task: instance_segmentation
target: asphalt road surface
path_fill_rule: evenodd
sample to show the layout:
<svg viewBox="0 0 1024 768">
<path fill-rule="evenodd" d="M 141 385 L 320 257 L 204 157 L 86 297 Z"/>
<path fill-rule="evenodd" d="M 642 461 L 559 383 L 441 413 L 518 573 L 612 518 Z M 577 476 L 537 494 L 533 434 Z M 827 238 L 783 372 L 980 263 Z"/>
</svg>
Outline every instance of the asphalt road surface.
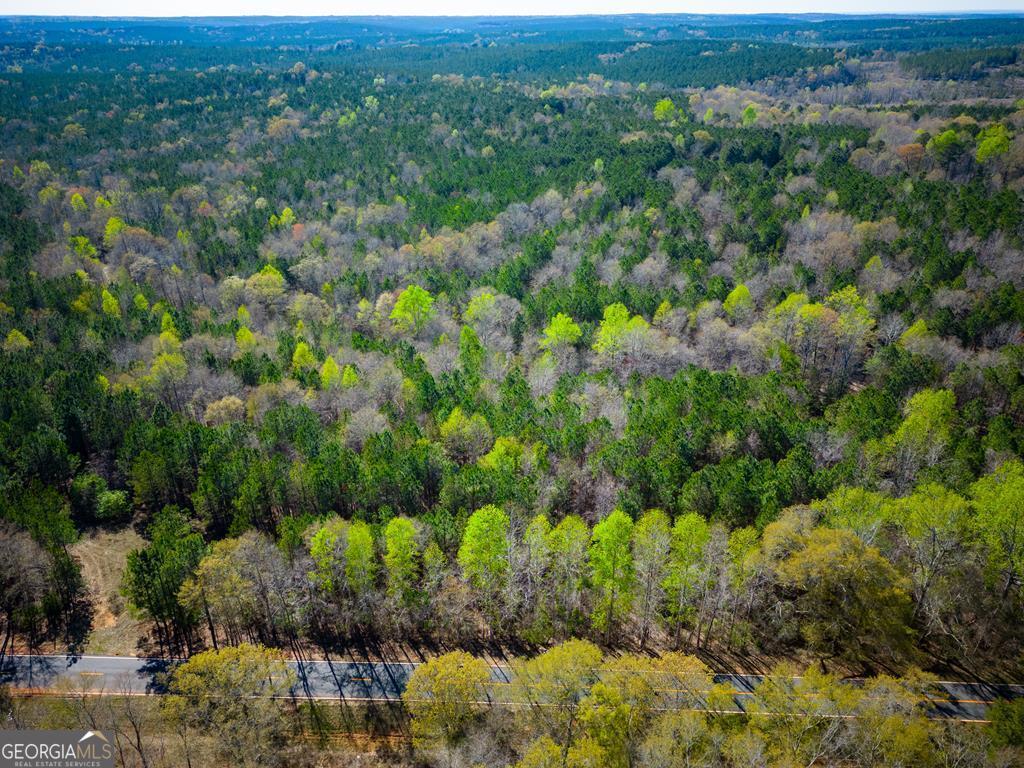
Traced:
<svg viewBox="0 0 1024 768">
<path fill-rule="evenodd" d="M 14 688 L 45 692 L 72 690 L 78 692 L 152 694 L 163 694 L 166 675 L 179 662 L 167 659 L 101 656 L 14 655 L 7 658 L 0 673 L 0 682 L 10 683 Z M 416 664 L 399 662 L 356 662 L 321 660 L 289 661 L 298 681 L 291 691 L 294 697 L 358 702 L 398 700 Z M 929 715 L 934 717 L 973 721 L 985 720 L 988 707 L 995 698 L 1024 698 L 1024 685 L 951 682 L 940 682 L 931 700 Z M 762 678 L 757 675 L 717 674 L 714 681 L 732 686 L 736 708 L 742 710 L 751 699 L 752 691 Z M 507 667 L 493 666 L 491 670 L 493 683 L 509 683 Z M 495 695 L 500 696 L 501 685 L 495 686 Z"/>
</svg>

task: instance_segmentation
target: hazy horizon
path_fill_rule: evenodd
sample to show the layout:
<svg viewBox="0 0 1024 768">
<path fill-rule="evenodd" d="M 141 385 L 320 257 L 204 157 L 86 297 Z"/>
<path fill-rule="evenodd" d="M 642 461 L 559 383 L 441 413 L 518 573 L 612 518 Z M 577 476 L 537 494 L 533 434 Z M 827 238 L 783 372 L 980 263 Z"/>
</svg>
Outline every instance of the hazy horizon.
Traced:
<svg viewBox="0 0 1024 768">
<path fill-rule="evenodd" d="M 814 0 L 790 2 L 750 2 L 746 0 L 724 0 L 718 3 L 689 3 L 682 5 L 671 0 L 648 0 L 628 4 L 620 0 L 565 0 L 556 13 L 543 0 L 493 1 L 483 7 L 460 0 L 434 0 L 426 4 L 412 0 L 382 0 L 369 8 L 362 4 L 336 3 L 329 0 L 299 0 L 290 13 L 280 14 L 280 4 L 266 0 L 182 0 L 166 13 L 156 12 L 138 13 L 137 4 L 126 0 L 14 0 L 0 3 L 0 16 L 33 18 L 56 17 L 149 19 L 224 18 L 266 17 L 283 19 L 309 17 L 366 18 L 395 17 L 524 17 L 541 16 L 558 17 L 623 15 L 781 15 L 883 16 L 947 14 L 980 15 L 1024 12 L 1024 3 L 1014 0 L 991 0 L 981 9 L 966 8 L 961 0 L 931 2 L 906 2 L 895 7 L 883 0 L 870 0 L 866 2 L 841 1 L 824 7 Z"/>
</svg>

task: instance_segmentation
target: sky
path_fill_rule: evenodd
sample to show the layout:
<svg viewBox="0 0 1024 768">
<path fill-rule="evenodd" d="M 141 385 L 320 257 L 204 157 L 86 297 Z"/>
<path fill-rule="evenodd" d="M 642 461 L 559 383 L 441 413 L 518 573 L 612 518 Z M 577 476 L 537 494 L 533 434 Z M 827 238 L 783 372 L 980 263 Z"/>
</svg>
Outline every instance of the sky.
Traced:
<svg viewBox="0 0 1024 768">
<path fill-rule="evenodd" d="M 0 15 L 151 16 L 167 17 L 182 16 L 305 15 L 325 16 L 390 15 L 552 15 L 638 13 L 800 13 L 814 12 L 847 13 L 913 13 L 979 11 L 1024 11 L 1024 0 L 863 0 L 556 0 L 388 0 L 224 0 L 68 0 L 0 0 Z"/>
</svg>

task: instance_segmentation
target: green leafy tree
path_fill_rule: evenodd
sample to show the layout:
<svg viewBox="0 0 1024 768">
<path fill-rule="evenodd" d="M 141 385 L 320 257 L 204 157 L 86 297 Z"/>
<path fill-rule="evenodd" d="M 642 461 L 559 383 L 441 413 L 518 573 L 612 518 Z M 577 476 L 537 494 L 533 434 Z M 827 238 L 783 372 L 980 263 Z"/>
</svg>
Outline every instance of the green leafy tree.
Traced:
<svg viewBox="0 0 1024 768">
<path fill-rule="evenodd" d="M 568 765 L 567 761 L 563 761 L 562 750 L 554 740 L 545 735 L 531 742 L 520 761 L 516 763 L 515 768 L 562 768 L 564 762 Z"/>
<path fill-rule="evenodd" d="M 1024 465 L 1018 459 L 1004 463 L 994 472 L 982 478 L 971 486 L 970 493 L 976 512 L 976 524 L 980 535 L 987 545 L 992 567 L 1001 574 L 1002 592 L 1004 598 L 1013 586 L 1024 582 Z"/>
<path fill-rule="evenodd" d="M 580 720 L 581 704 L 598 678 L 598 669 L 602 660 L 602 653 L 596 646 L 586 640 L 569 640 L 531 659 L 515 662 L 512 666 L 512 700 L 525 706 L 524 715 L 533 727 L 555 741 L 559 747 L 561 759 L 558 765 L 568 765 L 568 755 L 582 727 Z"/>
<path fill-rule="evenodd" d="M 936 595 L 936 587 L 941 589 L 943 581 L 949 577 L 957 561 L 961 558 L 964 544 L 970 537 L 971 510 L 967 500 L 937 483 L 920 486 L 914 494 L 887 506 L 888 512 L 908 554 L 913 591 L 915 620 L 922 614 L 932 617 L 941 615 L 943 607 Z"/>
<path fill-rule="evenodd" d="M 126 224 L 120 217 L 112 216 L 107 221 L 104 229 L 103 242 L 104 247 L 109 250 L 115 246 L 126 228 Z"/>
<path fill-rule="evenodd" d="M 310 575 L 315 584 L 326 593 L 337 593 L 343 588 L 345 577 L 345 551 L 348 541 L 349 523 L 338 517 L 333 517 L 317 528 L 310 539 L 309 552 L 315 568 Z"/>
<path fill-rule="evenodd" d="M 543 331 L 543 338 L 539 341 L 541 348 L 548 349 L 574 345 L 581 337 L 582 331 L 572 318 L 562 313 L 557 313 L 550 321 Z"/>
<path fill-rule="evenodd" d="M 155 392 L 165 398 L 175 407 L 180 409 L 182 404 L 180 386 L 185 380 L 188 374 L 188 365 L 183 355 L 179 352 L 165 352 L 157 355 L 153 361 L 145 381 Z"/>
<path fill-rule="evenodd" d="M 123 521 L 129 518 L 131 514 L 131 503 L 127 493 L 121 489 L 111 491 L 104 491 L 99 494 L 97 501 L 96 516 L 99 521 L 109 523 Z"/>
<path fill-rule="evenodd" d="M 474 512 L 468 519 L 458 552 L 457 559 L 463 575 L 472 587 L 479 592 L 485 606 L 493 609 L 507 581 L 509 569 L 509 518 L 503 509 L 493 505 L 488 505 Z"/>
<path fill-rule="evenodd" d="M 273 265 L 268 263 L 246 280 L 246 287 L 264 303 L 271 304 L 281 297 L 285 293 L 286 282 L 282 273 Z"/>
<path fill-rule="evenodd" d="M 711 538 L 710 529 L 706 520 L 698 514 L 691 512 L 678 517 L 673 525 L 671 547 L 667 565 L 665 584 L 668 595 L 668 612 L 675 630 L 676 643 L 680 641 L 682 629 L 692 616 L 694 609 L 693 603 L 701 576 L 700 571 L 704 550 Z"/>
<path fill-rule="evenodd" d="M 641 516 L 634 527 L 632 537 L 632 549 L 636 586 L 636 613 L 639 624 L 639 638 L 641 648 L 645 647 L 655 620 L 661 613 L 664 596 L 664 587 L 672 540 L 669 517 L 660 510 L 650 510 Z"/>
<path fill-rule="evenodd" d="M 548 736 L 542 736 L 530 744 L 520 762 L 516 763 L 516 768 L 602 768 L 608 764 L 608 757 L 605 750 L 595 740 L 585 737 L 564 750 Z"/>
<path fill-rule="evenodd" d="M 244 353 L 254 352 L 258 343 L 255 335 L 249 328 L 243 326 L 238 329 L 235 335 L 235 339 L 239 352 Z"/>
<path fill-rule="evenodd" d="M 516 438 L 503 436 L 497 438 L 489 451 L 476 462 L 481 468 L 495 472 L 511 475 L 517 473 L 522 466 L 526 451 L 524 447 Z"/>
<path fill-rule="evenodd" d="M 473 387 L 478 382 L 481 371 L 486 358 L 486 353 L 475 330 L 470 325 L 463 325 L 460 331 L 459 342 L 459 364 Z"/>
<path fill-rule="evenodd" d="M 342 381 L 342 377 L 341 372 L 334 358 L 328 355 L 320 369 L 320 380 L 321 388 L 325 390 L 337 389 L 341 387 Z"/>
<path fill-rule="evenodd" d="M 723 303 L 723 308 L 731 319 L 741 321 L 749 317 L 754 311 L 754 303 L 749 290 L 745 284 L 739 283 L 735 287 L 728 295 Z"/>
<path fill-rule="evenodd" d="M 399 294 L 389 316 L 400 330 L 418 333 L 429 323 L 436 313 L 433 307 L 434 299 L 430 293 L 418 285 L 411 284 Z"/>
<path fill-rule="evenodd" d="M 107 484 L 103 477 L 91 472 L 86 472 L 75 477 L 71 485 L 69 494 L 72 512 L 76 519 L 87 521 L 93 520 L 97 513 L 100 495 L 108 490 Z"/>
<path fill-rule="evenodd" d="M 639 750 L 641 764 L 666 768 L 693 768 L 697 766 L 715 765 L 720 753 L 717 734 L 711 726 L 705 713 L 681 710 L 665 712 L 656 718 L 647 732 Z"/>
<path fill-rule="evenodd" d="M 910 626 L 912 610 L 907 581 L 877 549 L 867 546 L 851 532 L 817 527 L 802 541 L 802 545 L 778 565 L 778 578 L 782 584 L 798 591 L 797 606 L 801 633 L 810 648 L 830 658 L 838 658 L 854 663 L 882 661 L 899 666 L 913 655 L 914 634 Z"/>
<path fill-rule="evenodd" d="M 923 706 L 934 681 L 928 676 L 912 670 L 904 679 L 881 675 L 871 679 L 857 692 L 854 717 L 848 721 L 848 735 L 862 761 L 876 765 L 916 764 L 921 765 L 933 764 L 938 755 L 935 747 L 942 739 Z"/>
<path fill-rule="evenodd" d="M 548 590 L 551 605 L 548 612 L 554 622 L 564 635 L 572 634 L 580 624 L 583 618 L 588 570 L 585 562 L 590 539 L 590 532 L 585 522 L 577 515 L 566 515 L 547 535 L 547 543 L 550 556 L 550 586 Z"/>
<path fill-rule="evenodd" d="M 627 768 L 635 761 L 639 740 L 647 728 L 652 710 L 656 705 L 656 681 L 650 660 L 632 655 L 627 655 L 613 659 L 606 659 L 599 673 L 599 677 L 581 703 L 581 724 L 587 735 L 604 751 L 602 764 L 612 768 Z"/>
<path fill-rule="evenodd" d="M 414 521 L 406 517 L 396 517 L 389 521 L 384 531 L 385 550 L 383 557 L 386 573 L 388 595 L 397 601 L 399 605 L 407 608 L 411 606 L 415 598 L 417 584 L 420 572 L 422 554 Z"/>
<path fill-rule="evenodd" d="M 347 545 L 345 553 L 345 575 L 350 588 L 356 596 L 361 598 L 368 597 L 374 585 L 377 565 L 373 535 L 370 527 L 366 522 L 357 520 L 351 523 L 347 532 Z"/>
<path fill-rule="evenodd" d="M 634 580 L 634 562 L 630 544 L 633 531 L 633 520 L 622 510 L 616 510 L 594 526 L 588 554 L 590 570 L 590 579 L 596 593 L 595 606 L 591 617 L 594 627 L 605 634 L 606 640 L 610 639 L 613 631 L 632 607 Z"/>
<path fill-rule="evenodd" d="M 926 143 L 926 149 L 932 152 L 940 162 L 946 163 L 951 160 L 963 150 L 963 145 L 957 133 L 954 129 L 948 129 L 933 137 Z"/>
<path fill-rule="evenodd" d="M 101 307 L 104 314 L 113 318 L 121 318 L 121 308 L 118 299 L 112 294 L 108 290 L 104 289 L 101 296 Z"/>
<path fill-rule="evenodd" d="M 857 694 L 853 686 L 845 686 L 834 676 L 826 674 L 813 667 L 801 672 L 791 666 L 780 665 L 758 685 L 749 709 L 765 716 L 757 717 L 753 735 L 760 736 L 765 762 L 769 765 L 810 765 L 819 760 L 821 756 L 831 754 L 843 731 L 843 722 L 855 712 Z"/>
<path fill-rule="evenodd" d="M 229 643 L 236 644 L 241 642 L 247 630 L 252 628 L 258 609 L 255 603 L 257 588 L 247 576 L 242 554 L 241 540 L 232 538 L 214 542 L 198 566 L 193 576 L 186 580 L 179 591 L 178 597 L 182 604 L 206 619 L 214 649 L 218 648 L 218 626 L 225 635 Z"/>
<path fill-rule="evenodd" d="M 622 303 L 615 303 L 605 308 L 602 321 L 597 332 L 594 347 L 599 354 L 612 354 L 618 351 L 629 333 L 646 330 L 649 326 L 645 319 L 639 315 L 631 316 L 628 309 Z"/>
<path fill-rule="evenodd" d="M 477 460 L 489 451 L 493 443 L 493 436 L 487 420 L 480 414 L 466 415 L 460 407 L 456 406 L 440 426 L 440 436 L 448 454 L 457 461 L 464 463 Z"/>
<path fill-rule="evenodd" d="M 70 205 L 75 213 L 82 214 L 88 212 L 89 207 L 88 204 L 81 194 L 77 192 L 72 194 L 70 201 Z"/>
<path fill-rule="evenodd" d="M 485 316 L 492 311 L 496 303 L 496 299 L 492 292 L 484 291 L 473 297 L 468 304 L 465 313 L 465 319 L 470 322 L 473 323 Z"/>
<path fill-rule="evenodd" d="M 31 347 L 32 343 L 22 332 L 17 329 L 11 329 L 6 336 L 3 347 L 5 352 L 14 353 L 25 351 Z"/>
<path fill-rule="evenodd" d="M 1024 698 L 1014 700 L 998 700 L 991 705 L 988 711 L 988 716 L 991 722 L 988 727 L 993 743 L 998 747 L 1009 747 L 1024 748 Z"/>
<path fill-rule="evenodd" d="M 281 211 L 280 215 L 272 214 L 269 220 L 270 228 L 289 228 L 293 226 L 297 220 L 293 211 L 290 207 L 286 207 Z"/>
<path fill-rule="evenodd" d="M 904 406 L 904 419 L 894 432 L 880 441 L 871 443 L 867 447 L 868 454 L 880 457 L 883 468 L 893 475 L 900 490 L 908 489 L 922 470 L 940 465 L 951 442 L 953 425 L 956 417 L 955 397 L 952 391 L 925 389 L 912 396 Z"/>
<path fill-rule="evenodd" d="M 298 372 L 314 369 L 317 363 L 316 359 L 307 343 L 301 340 L 296 346 L 292 356 L 291 365 L 293 371 Z"/>
<path fill-rule="evenodd" d="M 975 157 L 979 163 L 986 163 L 1008 151 L 1010 147 L 1010 135 L 1005 125 L 997 123 L 981 131 L 978 136 Z"/>
<path fill-rule="evenodd" d="M 657 101 L 653 109 L 653 115 L 654 119 L 660 122 L 667 122 L 673 119 L 676 113 L 677 108 L 673 101 L 669 98 L 664 98 Z"/>
<path fill-rule="evenodd" d="M 69 239 L 69 245 L 72 251 L 78 256 L 88 259 L 93 259 L 97 256 L 98 252 L 89 239 L 84 236 L 74 236 Z"/>
<path fill-rule="evenodd" d="M 287 693 L 294 682 L 294 674 L 288 668 L 281 653 L 261 646 L 243 644 L 196 654 L 173 671 L 170 681 L 170 698 L 164 705 L 171 717 L 183 725 L 210 734 L 221 758 L 240 766 L 269 766 L 278 764 L 278 755 L 287 735 L 287 723 L 279 697 Z"/>
<path fill-rule="evenodd" d="M 832 528 L 845 529 L 852 531 L 867 544 L 872 544 L 891 515 L 892 500 L 882 494 L 861 488 L 843 486 L 830 493 L 825 499 L 813 503 L 812 507 L 821 513 L 823 523 Z"/>
<path fill-rule="evenodd" d="M 490 680 L 490 672 L 485 662 L 462 651 L 454 651 L 429 660 L 414 669 L 402 694 L 402 699 L 411 716 L 414 746 L 424 751 L 441 751 L 447 754 L 450 765 L 452 751 L 482 711 L 487 697 L 487 687 Z"/>
<path fill-rule="evenodd" d="M 194 531 L 183 513 L 174 507 L 167 507 L 155 515 L 148 531 L 150 542 L 145 548 L 128 553 L 123 589 L 133 604 L 160 627 L 162 636 L 178 645 L 191 646 L 191 633 L 197 619 L 195 613 L 186 609 L 178 600 L 178 593 L 186 579 L 190 577 L 205 553 L 205 545 L 200 535 Z"/>
</svg>

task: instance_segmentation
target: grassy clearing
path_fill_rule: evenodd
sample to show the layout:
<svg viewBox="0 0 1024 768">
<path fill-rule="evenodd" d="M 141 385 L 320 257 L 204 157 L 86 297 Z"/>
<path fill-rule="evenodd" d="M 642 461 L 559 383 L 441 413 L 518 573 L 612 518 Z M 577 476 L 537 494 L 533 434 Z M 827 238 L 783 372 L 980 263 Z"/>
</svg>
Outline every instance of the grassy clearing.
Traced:
<svg viewBox="0 0 1024 768">
<path fill-rule="evenodd" d="M 92 654 L 133 656 L 137 654 L 139 643 L 146 633 L 146 624 L 132 616 L 119 589 L 128 553 L 143 546 L 145 542 L 133 528 L 127 527 L 116 531 L 97 529 L 87 531 L 72 548 L 72 552 L 81 564 L 82 576 L 93 606 L 92 630 L 85 645 L 84 653 Z"/>
</svg>

